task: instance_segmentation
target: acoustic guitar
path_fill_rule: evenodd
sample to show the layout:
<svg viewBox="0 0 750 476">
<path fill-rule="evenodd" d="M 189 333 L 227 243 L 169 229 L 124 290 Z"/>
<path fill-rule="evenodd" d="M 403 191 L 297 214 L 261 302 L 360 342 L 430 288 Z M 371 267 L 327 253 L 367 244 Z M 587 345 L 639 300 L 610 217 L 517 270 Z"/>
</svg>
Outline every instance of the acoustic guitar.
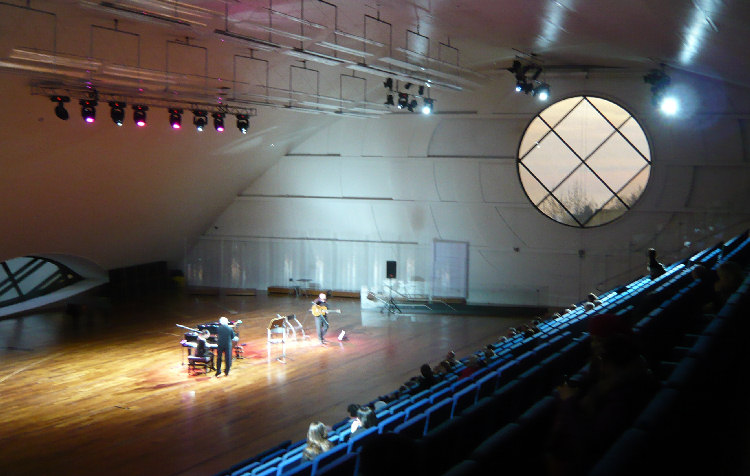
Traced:
<svg viewBox="0 0 750 476">
<path fill-rule="evenodd" d="M 328 309 L 324 306 L 313 304 L 311 309 L 310 310 L 315 317 L 325 316 L 329 313 L 336 313 L 340 314 L 341 313 L 340 309 L 334 309 L 336 310 Z"/>
</svg>

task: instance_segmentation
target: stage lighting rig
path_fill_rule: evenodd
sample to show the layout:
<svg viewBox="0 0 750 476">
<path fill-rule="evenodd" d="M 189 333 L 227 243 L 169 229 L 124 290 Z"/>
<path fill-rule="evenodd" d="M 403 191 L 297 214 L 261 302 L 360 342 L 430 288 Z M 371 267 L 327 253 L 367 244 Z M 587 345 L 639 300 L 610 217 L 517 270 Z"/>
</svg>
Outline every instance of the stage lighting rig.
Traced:
<svg viewBox="0 0 750 476">
<path fill-rule="evenodd" d="M 57 104 L 55 108 L 55 114 L 59 119 L 64 120 L 68 120 L 69 116 L 68 111 L 64 108 L 64 103 L 70 102 L 70 98 L 67 96 L 61 96 L 51 96 L 50 98 L 52 102 L 56 102 Z"/>
<path fill-rule="evenodd" d="M 212 116 L 215 130 L 218 132 L 223 132 L 224 130 L 224 113 L 218 112 L 216 112 L 212 114 Z"/>
<path fill-rule="evenodd" d="M 149 109 L 148 106 L 140 105 L 133 105 L 133 119 L 135 123 L 138 127 L 143 127 L 147 125 L 146 116 L 146 111 Z"/>
<path fill-rule="evenodd" d="M 428 115 L 432 113 L 434 101 L 432 99 L 428 98 L 423 98 L 423 104 L 422 113 L 426 115 Z"/>
<path fill-rule="evenodd" d="M 169 122 L 172 129 L 181 129 L 181 123 L 183 110 L 178 108 L 171 108 L 168 110 L 169 114 Z"/>
<path fill-rule="evenodd" d="M 409 102 L 408 95 L 407 93 L 398 92 L 398 101 L 397 105 L 398 109 L 402 109 L 407 107 Z"/>
<path fill-rule="evenodd" d="M 96 100 L 85 100 L 83 99 L 78 102 L 81 106 L 81 115 L 86 123 L 94 123 L 96 116 L 96 107 L 98 103 Z"/>
<path fill-rule="evenodd" d="M 126 106 L 125 102 L 111 101 L 110 100 L 109 104 L 111 111 L 110 115 L 113 122 L 118 126 L 122 126 L 125 114 L 124 110 Z"/>
<path fill-rule="evenodd" d="M 671 83 L 671 77 L 662 69 L 652 69 L 644 77 L 644 82 L 651 85 L 652 103 L 660 109 L 662 113 L 669 115 L 675 115 L 679 108 L 679 104 L 676 98 L 668 94 Z"/>
<path fill-rule="evenodd" d="M 246 134 L 249 127 L 249 118 L 247 114 L 236 114 L 236 124 L 237 128 L 242 134 Z"/>
<path fill-rule="evenodd" d="M 194 115 L 193 122 L 198 132 L 202 132 L 207 123 L 207 112 L 202 110 L 194 110 L 193 113 Z"/>
</svg>

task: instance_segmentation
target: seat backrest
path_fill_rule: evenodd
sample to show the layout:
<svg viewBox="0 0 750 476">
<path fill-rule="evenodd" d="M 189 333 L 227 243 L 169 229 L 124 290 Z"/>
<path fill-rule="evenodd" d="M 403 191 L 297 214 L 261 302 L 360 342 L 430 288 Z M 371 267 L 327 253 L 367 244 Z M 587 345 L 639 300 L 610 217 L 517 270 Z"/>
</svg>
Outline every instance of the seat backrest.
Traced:
<svg viewBox="0 0 750 476">
<path fill-rule="evenodd" d="M 420 414 L 399 425 L 394 429 L 394 433 L 400 434 L 415 439 L 421 438 L 425 434 L 426 422 L 427 418 L 425 414 Z"/>
<path fill-rule="evenodd" d="M 398 412 L 397 414 L 389 416 L 382 421 L 378 425 L 378 432 L 382 434 L 383 433 L 391 432 L 397 426 L 405 421 L 405 412 Z"/>
<path fill-rule="evenodd" d="M 450 418 L 453 402 L 452 398 L 447 398 L 434 404 L 426 409 L 425 414 L 427 419 L 426 426 L 426 433 L 438 426 L 445 421 Z"/>
<path fill-rule="evenodd" d="M 474 404 L 476 400 L 477 388 L 476 384 L 471 384 L 454 394 L 451 413 L 451 417 L 459 415 L 465 409 Z"/>
</svg>

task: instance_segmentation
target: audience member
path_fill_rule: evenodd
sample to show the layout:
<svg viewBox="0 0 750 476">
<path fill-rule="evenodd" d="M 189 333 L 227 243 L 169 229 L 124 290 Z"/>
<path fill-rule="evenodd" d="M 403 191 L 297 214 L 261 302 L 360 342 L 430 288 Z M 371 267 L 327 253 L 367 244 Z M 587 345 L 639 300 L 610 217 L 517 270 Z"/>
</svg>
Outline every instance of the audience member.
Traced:
<svg viewBox="0 0 750 476">
<path fill-rule="evenodd" d="M 587 301 L 592 303 L 599 299 L 598 298 L 596 294 L 592 293 L 588 293 L 587 297 Z"/>
<path fill-rule="evenodd" d="M 432 369 L 432 368 L 426 363 L 421 366 L 420 371 L 421 375 L 418 379 L 418 384 L 412 391 L 413 394 L 415 394 L 428 389 L 440 380 L 435 376 Z"/>
<path fill-rule="evenodd" d="M 656 250 L 653 248 L 648 248 L 648 260 L 647 269 L 652 280 L 657 278 L 665 273 L 666 271 L 664 267 L 661 263 L 657 261 L 656 254 Z"/>
<path fill-rule="evenodd" d="M 486 365 L 486 363 L 476 355 L 471 355 L 468 360 L 465 367 L 458 373 L 459 380 L 470 376 Z"/>
<path fill-rule="evenodd" d="M 726 261 L 719 265 L 716 271 L 717 279 L 714 285 L 716 296 L 717 311 L 722 307 L 733 293 L 739 288 L 742 283 L 743 277 L 742 267 L 738 263 L 731 261 Z"/>
<path fill-rule="evenodd" d="M 352 403 L 347 406 L 347 412 L 349 416 L 350 422 L 350 433 L 353 433 L 359 428 L 360 424 L 359 420 L 357 418 L 357 412 L 362 407 L 358 404 Z"/>
<path fill-rule="evenodd" d="M 352 435 L 370 428 L 378 426 L 378 421 L 374 411 L 370 407 L 366 406 L 362 406 L 357 410 L 356 419 L 358 423 L 358 428 L 352 432 Z"/>
<path fill-rule="evenodd" d="M 307 435 L 307 443 L 303 451 L 303 459 L 308 460 L 312 460 L 320 454 L 331 449 L 334 444 L 328 440 L 328 427 L 320 421 L 315 421 L 310 424 Z"/>
<path fill-rule="evenodd" d="M 585 311 L 589 311 L 594 309 L 595 308 L 595 304 L 592 302 L 585 302 L 583 306 L 584 310 Z"/>
</svg>

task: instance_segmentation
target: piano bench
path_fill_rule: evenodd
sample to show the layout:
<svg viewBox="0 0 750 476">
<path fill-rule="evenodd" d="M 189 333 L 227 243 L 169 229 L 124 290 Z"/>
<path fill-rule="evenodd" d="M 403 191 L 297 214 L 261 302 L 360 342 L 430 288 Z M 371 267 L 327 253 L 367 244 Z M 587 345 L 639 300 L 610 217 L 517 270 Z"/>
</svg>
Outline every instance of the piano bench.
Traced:
<svg viewBox="0 0 750 476">
<path fill-rule="evenodd" d="M 214 369 L 213 356 L 209 357 L 188 356 L 188 374 L 193 375 L 197 374 L 201 370 L 205 375 L 210 370 Z"/>
</svg>

